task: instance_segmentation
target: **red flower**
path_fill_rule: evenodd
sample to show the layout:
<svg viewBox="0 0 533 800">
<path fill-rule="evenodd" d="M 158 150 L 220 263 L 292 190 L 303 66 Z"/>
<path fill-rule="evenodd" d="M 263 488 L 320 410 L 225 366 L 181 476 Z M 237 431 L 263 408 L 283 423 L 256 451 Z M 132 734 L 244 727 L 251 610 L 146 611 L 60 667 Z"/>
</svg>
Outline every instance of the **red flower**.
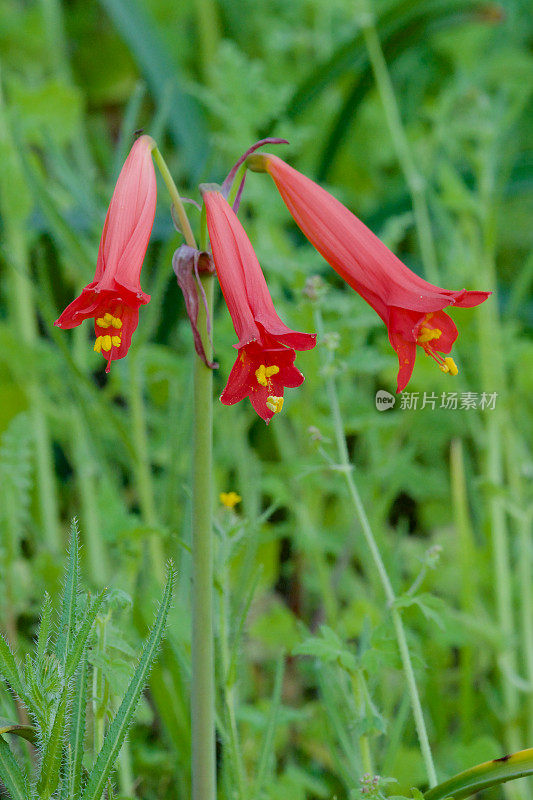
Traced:
<svg viewBox="0 0 533 800">
<path fill-rule="evenodd" d="M 155 214 L 157 189 L 155 172 L 151 155 L 154 143 L 150 136 L 141 136 L 134 144 L 119 175 L 108 210 L 100 243 L 94 280 L 83 289 L 81 295 L 66 308 L 54 324 L 61 328 L 68 329 L 78 326 L 86 318 L 94 318 L 96 339 L 94 350 L 101 353 L 108 360 L 105 372 L 109 372 L 111 361 L 122 358 L 127 354 L 133 333 L 138 325 L 139 305 L 149 303 L 150 296 L 143 292 L 140 286 L 140 273 L 152 228 Z"/>
<path fill-rule="evenodd" d="M 202 190 L 207 216 L 207 223 L 217 275 L 238 337 L 238 355 L 220 399 L 225 405 L 233 405 L 248 396 L 255 410 L 267 423 L 282 408 L 284 387 L 298 387 L 305 378 L 294 365 L 295 350 L 308 350 L 315 346 L 317 336 L 293 331 L 282 322 L 275 310 L 259 263 L 251 244 L 239 220 L 220 192 L 208 185 Z"/>
<path fill-rule="evenodd" d="M 399 358 L 398 393 L 403 390 L 411 377 L 418 345 L 437 362 L 444 373 L 457 374 L 457 368 L 452 358 L 443 358 L 440 353 L 449 353 L 458 334 L 456 326 L 443 309 L 450 305 L 472 307 L 482 303 L 492 293 L 479 291 L 453 291 L 434 286 L 411 271 L 354 215 L 328 192 L 277 157 L 269 154 L 255 154 L 247 158 L 247 166 L 254 171 L 267 172 L 271 175 L 289 211 L 304 234 L 326 260 L 377 312 L 388 328 L 389 339 Z"/>
</svg>

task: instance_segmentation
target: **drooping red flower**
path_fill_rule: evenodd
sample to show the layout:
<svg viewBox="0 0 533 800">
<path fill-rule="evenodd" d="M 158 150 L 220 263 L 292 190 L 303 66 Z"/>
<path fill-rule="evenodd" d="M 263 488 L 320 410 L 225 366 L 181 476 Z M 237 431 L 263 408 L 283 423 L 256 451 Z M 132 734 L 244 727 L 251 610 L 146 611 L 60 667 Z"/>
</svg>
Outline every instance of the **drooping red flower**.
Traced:
<svg viewBox="0 0 533 800">
<path fill-rule="evenodd" d="M 258 259 L 242 225 L 222 194 L 216 187 L 205 185 L 202 190 L 213 257 L 221 288 L 229 310 L 238 339 L 237 345 L 238 355 L 220 399 L 225 405 L 232 405 L 248 397 L 257 413 L 268 423 L 276 412 L 282 411 L 284 387 L 298 387 L 303 381 L 305 376 L 294 366 L 295 350 L 308 350 L 316 345 L 316 335 L 293 331 L 284 324 L 275 311 Z"/>
<path fill-rule="evenodd" d="M 413 371 L 417 346 L 438 363 L 442 371 L 453 375 L 458 373 L 453 358 L 444 358 L 440 353 L 449 354 L 458 333 L 455 323 L 442 309 L 452 305 L 467 308 L 483 303 L 491 293 L 483 291 L 451 291 L 433 285 L 414 273 L 395 256 L 355 215 L 324 189 L 273 154 L 254 154 L 247 158 L 247 166 L 254 171 L 267 172 L 271 175 L 290 213 L 306 237 L 343 279 L 371 305 L 387 326 L 391 345 L 398 355 L 399 363 L 397 392 L 401 392 L 407 384 Z"/>
<path fill-rule="evenodd" d="M 78 326 L 86 318 L 94 318 L 96 340 L 93 348 L 107 359 L 106 372 L 109 372 L 111 361 L 123 358 L 127 354 L 133 333 L 138 325 L 139 307 L 149 302 L 150 296 L 143 292 L 140 285 L 140 273 L 152 228 L 155 214 L 157 189 L 155 172 L 151 155 L 155 143 L 151 137 L 144 135 L 135 142 L 120 173 L 109 205 L 100 243 L 94 280 L 85 287 L 80 295 L 63 312 L 55 323 L 59 328 L 68 329 Z"/>
</svg>

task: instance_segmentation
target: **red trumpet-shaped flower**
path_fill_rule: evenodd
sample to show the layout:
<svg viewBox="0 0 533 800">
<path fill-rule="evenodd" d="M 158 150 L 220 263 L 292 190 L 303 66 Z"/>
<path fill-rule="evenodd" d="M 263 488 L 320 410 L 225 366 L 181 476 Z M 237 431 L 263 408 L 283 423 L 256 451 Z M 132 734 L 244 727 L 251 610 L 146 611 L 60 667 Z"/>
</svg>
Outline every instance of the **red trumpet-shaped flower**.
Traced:
<svg viewBox="0 0 533 800">
<path fill-rule="evenodd" d="M 326 260 L 375 310 L 387 326 L 391 344 L 398 356 L 399 366 L 397 391 L 402 392 L 412 375 L 418 345 L 437 362 L 444 373 L 457 374 L 457 368 L 452 358 L 444 358 L 440 353 L 449 353 L 458 334 L 457 328 L 450 317 L 442 310 L 448 306 L 472 307 L 482 303 L 492 293 L 481 291 L 453 291 L 434 286 L 411 271 L 354 215 L 328 192 L 277 157 L 269 154 L 255 154 L 247 158 L 247 166 L 254 171 L 267 172 L 271 175 L 289 211 L 304 234 Z"/>
<path fill-rule="evenodd" d="M 298 387 L 303 381 L 305 376 L 294 366 L 295 350 L 308 350 L 315 346 L 317 336 L 293 331 L 284 324 L 275 311 L 260 265 L 250 242 L 239 220 L 217 187 L 205 185 L 202 190 L 213 257 L 218 277 L 238 338 L 238 355 L 220 399 L 225 405 L 233 405 L 248 396 L 257 413 L 268 423 L 282 407 L 285 387 Z"/>
<path fill-rule="evenodd" d="M 140 285 L 140 273 L 152 228 L 155 214 L 157 189 L 155 172 L 151 155 L 155 142 L 148 136 L 141 136 L 134 144 L 119 175 L 108 210 L 100 243 L 94 280 L 85 287 L 80 295 L 63 312 L 55 323 L 59 328 L 69 329 L 77 326 L 86 318 L 94 318 L 96 340 L 93 348 L 108 360 L 105 372 L 109 372 L 111 361 L 122 358 L 127 354 L 133 333 L 138 325 L 139 306 L 149 302 L 150 296 L 143 292 Z"/>
</svg>

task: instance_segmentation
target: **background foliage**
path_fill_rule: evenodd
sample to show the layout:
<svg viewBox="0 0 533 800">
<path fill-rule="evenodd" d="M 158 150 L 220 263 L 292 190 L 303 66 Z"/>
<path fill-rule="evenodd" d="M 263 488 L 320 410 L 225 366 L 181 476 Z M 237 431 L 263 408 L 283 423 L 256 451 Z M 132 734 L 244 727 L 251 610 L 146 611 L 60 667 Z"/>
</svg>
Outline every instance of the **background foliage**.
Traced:
<svg viewBox="0 0 533 800">
<path fill-rule="evenodd" d="M 527 0 L 499 3 L 446 0 L 379 0 L 373 9 L 419 183 L 401 169 L 361 30 L 365 9 L 350 1 L 207 0 L 0 0 L 0 267 L 0 605 L 3 630 L 20 656 L 31 650 L 44 589 L 57 594 L 69 521 L 78 514 L 82 533 L 82 570 L 87 588 L 114 587 L 120 599 L 100 622 L 108 632 L 91 657 L 111 710 L 119 705 L 160 592 L 166 555 L 177 563 L 177 588 L 167 638 L 115 777 L 122 797 L 189 798 L 189 550 L 192 339 L 169 260 L 180 239 L 172 226 L 163 186 L 142 285 L 152 296 L 127 359 L 114 364 L 108 379 L 93 348 L 89 323 L 67 335 L 51 325 L 59 312 L 92 277 L 106 204 L 137 127 L 156 137 L 184 194 L 197 198 L 196 182 L 222 179 L 241 152 L 265 134 L 290 139 L 283 157 L 336 193 L 416 271 L 424 272 L 412 204 L 413 189 L 429 206 L 441 285 L 494 290 L 495 294 L 481 309 L 453 312 L 461 333 L 454 352 L 461 372 L 453 382 L 420 355 L 409 390 L 420 393 L 419 409 L 375 410 L 376 389 L 395 390 L 396 360 L 379 319 L 329 268 L 299 235 L 268 178 L 249 175 L 241 215 L 259 256 L 280 314 L 294 328 L 313 331 L 319 308 L 327 333 L 318 348 L 297 358 L 307 382 L 288 394 L 284 411 L 267 429 L 248 404 L 215 410 L 216 491 L 239 491 L 241 505 L 217 511 L 217 609 L 219 762 L 221 798 L 356 798 L 370 756 L 371 771 L 397 779 L 382 791 L 396 793 L 426 782 L 388 609 L 338 470 L 325 379 L 335 373 L 355 478 L 399 599 L 440 779 L 481 760 L 533 744 L 533 606 L 531 582 L 531 455 L 533 371 L 530 224 L 532 209 L 531 16 Z M 232 363 L 234 332 L 220 296 L 215 307 L 216 390 L 221 391 Z M 439 408 L 441 392 L 498 392 L 494 410 Z M 0 689 L 1 715 L 13 722 L 21 712 L 5 688 Z M 315 303 L 301 290 L 311 275 L 322 275 L 325 289 Z M 437 393 L 437 408 L 420 408 L 423 393 Z M 531 790 L 525 781 L 509 791 L 524 798 Z"/>
</svg>

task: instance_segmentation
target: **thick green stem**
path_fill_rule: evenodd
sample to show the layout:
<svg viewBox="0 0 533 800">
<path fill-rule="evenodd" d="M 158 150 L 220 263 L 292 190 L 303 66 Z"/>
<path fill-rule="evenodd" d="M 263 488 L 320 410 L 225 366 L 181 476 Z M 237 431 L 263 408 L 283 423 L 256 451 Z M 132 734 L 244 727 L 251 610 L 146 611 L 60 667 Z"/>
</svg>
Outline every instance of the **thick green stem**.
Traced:
<svg viewBox="0 0 533 800">
<path fill-rule="evenodd" d="M 213 626 L 213 537 L 212 514 L 212 371 L 195 355 L 194 366 L 193 475 L 192 528 L 192 606 L 191 699 L 192 775 L 192 800 L 216 800 L 215 701 L 214 649 Z M 176 185 L 160 152 L 154 142 L 152 154 L 166 184 L 186 242 L 190 247 L 197 248 L 196 241 Z M 197 324 L 207 359 L 212 360 L 212 347 L 208 331 L 208 318 L 212 320 L 214 284 L 212 275 L 203 274 L 201 280 L 207 303 L 207 311 L 200 296 Z M 200 245 L 203 250 L 207 245 L 204 208 L 202 215 L 202 237 Z"/>
<path fill-rule="evenodd" d="M 400 114 L 391 79 L 381 46 L 373 15 L 369 10 L 361 16 L 363 34 L 369 58 L 384 111 L 395 151 L 410 192 L 422 260 L 427 278 L 434 283 L 438 283 L 438 265 L 425 189 L 425 180 L 418 170 L 412 155 Z"/>
<path fill-rule="evenodd" d="M 215 724 L 215 695 L 213 627 L 213 542 L 212 519 L 212 370 L 205 365 L 201 359 L 195 356 L 194 373 L 194 409 L 193 498 L 192 641 L 192 800 L 216 800 Z M 211 360 L 212 350 L 207 331 L 207 316 L 202 301 L 199 305 L 198 325 L 207 358 Z M 201 277 L 210 316 L 212 312 L 214 284 L 212 275 L 206 275 Z"/>
<path fill-rule="evenodd" d="M 396 597 L 353 477 L 353 468 L 350 462 L 335 381 L 331 373 L 326 379 L 327 393 L 332 416 L 340 465 L 347 484 L 348 490 L 366 542 L 378 573 L 390 610 L 404 672 L 407 683 L 415 724 L 426 769 L 428 780 L 431 787 L 437 785 L 437 779 L 417 686 L 401 616 L 395 605 Z M 320 310 L 317 306 L 314 313 L 316 329 L 319 340 L 323 340 L 323 322 Z"/>
</svg>

